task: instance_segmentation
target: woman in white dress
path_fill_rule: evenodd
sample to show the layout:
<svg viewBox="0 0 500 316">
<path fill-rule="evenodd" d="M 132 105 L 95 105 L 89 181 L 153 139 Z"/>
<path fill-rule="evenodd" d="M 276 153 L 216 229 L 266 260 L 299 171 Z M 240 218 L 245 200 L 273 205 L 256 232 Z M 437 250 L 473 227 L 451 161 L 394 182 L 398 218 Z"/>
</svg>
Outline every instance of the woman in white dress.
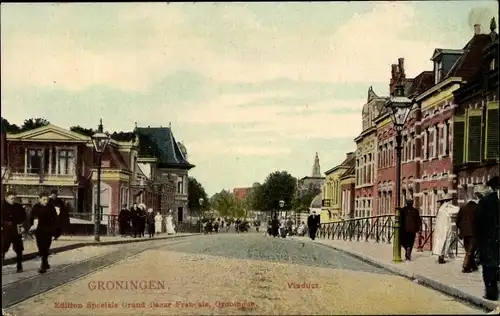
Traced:
<svg viewBox="0 0 500 316">
<path fill-rule="evenodd" d="M 155 233 L 162 233 L 162 223 L 163 219 L 159 212 L 158 211 L 154 218 L 155 222 Z"/>
<path fill-rule="evenodd" d="M 169 213 L 166 218 L 166 230 L 168 235 L 175 234 L 175 228 L 173 224 L 173 218 L 172 213 L 170 210 Z"/>
</svg>

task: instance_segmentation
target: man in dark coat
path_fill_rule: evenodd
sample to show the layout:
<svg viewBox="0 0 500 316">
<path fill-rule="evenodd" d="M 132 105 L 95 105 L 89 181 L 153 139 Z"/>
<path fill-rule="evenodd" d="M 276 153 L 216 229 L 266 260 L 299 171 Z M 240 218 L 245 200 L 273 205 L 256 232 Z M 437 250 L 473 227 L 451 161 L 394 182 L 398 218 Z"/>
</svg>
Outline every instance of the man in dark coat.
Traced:
<svg viewBox="0 0 500 316">
<path fill-rule="evenodd" d="M 456 220 L 456 224 L 459 232 L 459 238 L 463 240 L 465 254 L 462 271 L 464 273 L 469 273 L 478 270 L 475 260 L 474 256 L 476 249 L 476 234 L 475 230 L 476 226 L 475 222 L 478 206 L 477 201 L 472 200 L 465 204 L 461 206 L 458 212 Z M 477 200 L 482 199 L 482 194 L 478 192 L 474 194 Z"/>
<path fill-rule="evenodd" d="M 139 227 L 140 229 L 140 210 L 137 203 L 134 203 L 130 211 L 130 215 L 133 233 L 133 237 L 135 238 L 139 235 L 140 237 Z"/>
<path fill-rule="evenodd" d="M 493 191 L 485 194 L 478 204 L 478 210 L 476 216 L 476 227 L 477 243 L 482 271 L 483 281 L 485 285 L 485 293 L 484 298 L 490 300 L 498 300 L 499 293 L 498 288 L 500 257 L 499 240 L 500 236 L 499 209 L 499 203 L 498 190 L 500 190 L 500 184 L 499 177 L 495 176 L 486 183 Z"/>
<path fill-rule="evenodd" d="M 35 232 L 36 242 L 42 261 L 39 273 L 45 273 L 50 267 L 48 259 L 52 238 L 55 234 L 55 231 L 57 227 L 57 212 L 53 204 L 49 203 L 49 195 L 43 192 L 39 196 L 39 203 L 34 205 L 31 214 L 34 223 L 30 230 Z"/>
<path fill-rule="evenodd" d="M 273 237 L 277 237 L 279 234 L 279 228 L 280 224 L 278 218 L 277 220 L 277 215 L 275 214 L 273 219 L 271 221 L 271 234 Z"/>
<path fill-rule="evenodd" d="M 1 215 L 2 221 L 1 225 L 2 237 L 2 260 L 5 260 L 5 255 L 8 251 L 12 243 L 13 249 L 16 254 L 17 272 L 19 273 L 23 271 L 22 262 L 22 253 L 24 249 L 23 245 L 22 236 L 26 219 L 26 213 L 21 204 L 15 202 L 16 194 L 11 191 L 6 193 L 4 200 L 1 207 Z"/>
<path fill-rule="evenodd" d="M 317 231 L 320 226 L 320 216 L 315 213 L 317 212 L 313 211 L 312 212 L 311 216 L 310 214 L 307 220 L 307 224 L 309 233 L 309 237 L 313 240 L 315 240 Z"/>
<path fill-rule="evenodd" d="M 400 214 L 400 243 L 405 251 L 405 260 L 411 260 L 411 256 L 417 232 L 421 231 L 422 222 L 420 217 L 419 210 L 413 206 L 413 200 L 409 198 L 406 202 L 406 206 L 401 209 Z"/>
<path fill-rule="evenodd" d="M 62 199 L 58 198 L 58 194 L 57 190 L 52 190 L 50 195 L 49 202 L 58 212 L 56 230 L 55 228 L 54 240 L 57 240 L 68 226 L 70 222 L 69 212 L 66 205 Z"/>
<path fill-rule="evenodd" d="M 119 215 L 118 216 L 118 220 L 120 235 L 124 237 L 129 233 L 130 229 L 130 212 L 126 207 L 126 205 L 123 205 L 122 210 L 121 210 Z"/>
</svg>

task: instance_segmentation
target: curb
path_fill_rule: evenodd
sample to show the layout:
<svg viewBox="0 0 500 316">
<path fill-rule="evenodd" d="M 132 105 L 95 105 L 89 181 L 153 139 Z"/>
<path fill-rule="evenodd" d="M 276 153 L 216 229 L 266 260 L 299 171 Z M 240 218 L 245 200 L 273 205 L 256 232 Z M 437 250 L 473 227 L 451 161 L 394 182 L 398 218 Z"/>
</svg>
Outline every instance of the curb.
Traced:
<svg viewBox="0 0 500 316">
<path fill-rule="evenodd" d="M 454 288 L 442 283 L 417 274 L 399 269 L 393 266 L 368 256 L 344 249 L 335 246 L 320 242 L 319 244 L 347 254 L 369 264 L 383 269 L 395 274 L 411 280 L 419 284 L 430 288 L 480 308 L 490 311 L 495 310 L 498 306 L 498 302 L 490 301 L 484 299 L 464 292 L 458 289 Z"/>
<path fill-rule="evenodd" d="M 120 244 L 137 243 L 150 241 L 157 240 L 163 240 L 180 238 L 194 236 L 200 233 L 191 233 L 193 234 L 182 235 L 167 237 L 168 236 L 151 239 L 138 239 L 124 240 L 110 241 L 96 242 L 92 241 L 86 242 L 81 242 L 73 244 L 57 247 L 50 249 L 50 253 L 54 254 L 67 251 L 76 249 L 88 246 L 103 246 Z M 23 262 L 35 259 L 39 256 L 39 252 L 24 253 L 22 257 Z M 16 263 L 16 258 L 12 257 L 3 260 L 2 266 L 14 264 Z"/>
</svg>

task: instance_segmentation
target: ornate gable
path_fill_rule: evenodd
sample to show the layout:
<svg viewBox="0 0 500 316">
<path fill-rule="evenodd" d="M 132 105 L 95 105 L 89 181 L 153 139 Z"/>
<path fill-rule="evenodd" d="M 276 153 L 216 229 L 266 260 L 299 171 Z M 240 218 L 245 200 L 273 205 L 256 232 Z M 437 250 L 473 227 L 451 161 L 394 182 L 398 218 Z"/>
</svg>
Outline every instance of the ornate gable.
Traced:
<svg viewBox="0 0 500 316">
<path fill-rule="evenodd" d="M 27 131 L 17 134 L 7 134 L 7 140 L 12 141 L 21 141 L 44 142 L 80 142 L 85 143 L 91 141 L 90 137 L 85 136 L 62 128 L 51 124 L 49 125 Z"/>
</svg>

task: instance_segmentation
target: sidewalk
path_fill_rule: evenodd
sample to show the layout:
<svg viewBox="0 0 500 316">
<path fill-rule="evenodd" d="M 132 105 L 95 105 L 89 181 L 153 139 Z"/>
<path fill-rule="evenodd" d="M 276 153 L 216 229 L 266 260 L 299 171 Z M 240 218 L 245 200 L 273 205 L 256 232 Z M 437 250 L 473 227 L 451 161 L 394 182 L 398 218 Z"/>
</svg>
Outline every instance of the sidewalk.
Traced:
<svg viewBox="0 0 500 316">
<path fill-rule="evenodd" d="M 313 241 L 349 254 L 361 260 L 386 269 L 394 273 L 411 279 L 416 282 L 483 308 L 492 310 L 498 307 L 500 303 L 482 299 L 484 287 L 480 270 L 476 272 L 467 274 L 461 273 L 463 257 L 460 256 L 455 259 L 447 259 L 447 264 L 437 264 L 437 256 L 432 256 L 429 251 L 419 252 L 415 250 L 412 254 L 412 262 L 405 261 L 401 263 L 394 263 L 392 260 L 392 244 L 383 243 L 334 240 L 329 240 L 320 238 Z M 301 240 L 309 240 L 308 238 L 302 237 L 294 237 L 294 239 Z"/>
<path fill-rule="evenodd" d="M 163 234 L 151 239 L 147 237 L 137 238 L 116 236 L 118 237 L 104 236 L 100 236 L 100 242 L 94 242 L 94 236 L 62 236 L 57 240 L 52 242 L 51 253 L 57 253 L 87 246 L 94 246 L 96 245 L 101 246 L 108 245 L 132 243 L 173 238 L 185 237 L 195 235 L 191 233 L 177 233 L 174 235 L 169 235 Z M 35 240 L 25 240 L 24 244 L 23 261 L 34 259 L 38 256 L 38 251 Z M 11 247 L 6 254 L 3 265 L 7 265 L 15 263 L 15 253 Z"/>
</svg>

